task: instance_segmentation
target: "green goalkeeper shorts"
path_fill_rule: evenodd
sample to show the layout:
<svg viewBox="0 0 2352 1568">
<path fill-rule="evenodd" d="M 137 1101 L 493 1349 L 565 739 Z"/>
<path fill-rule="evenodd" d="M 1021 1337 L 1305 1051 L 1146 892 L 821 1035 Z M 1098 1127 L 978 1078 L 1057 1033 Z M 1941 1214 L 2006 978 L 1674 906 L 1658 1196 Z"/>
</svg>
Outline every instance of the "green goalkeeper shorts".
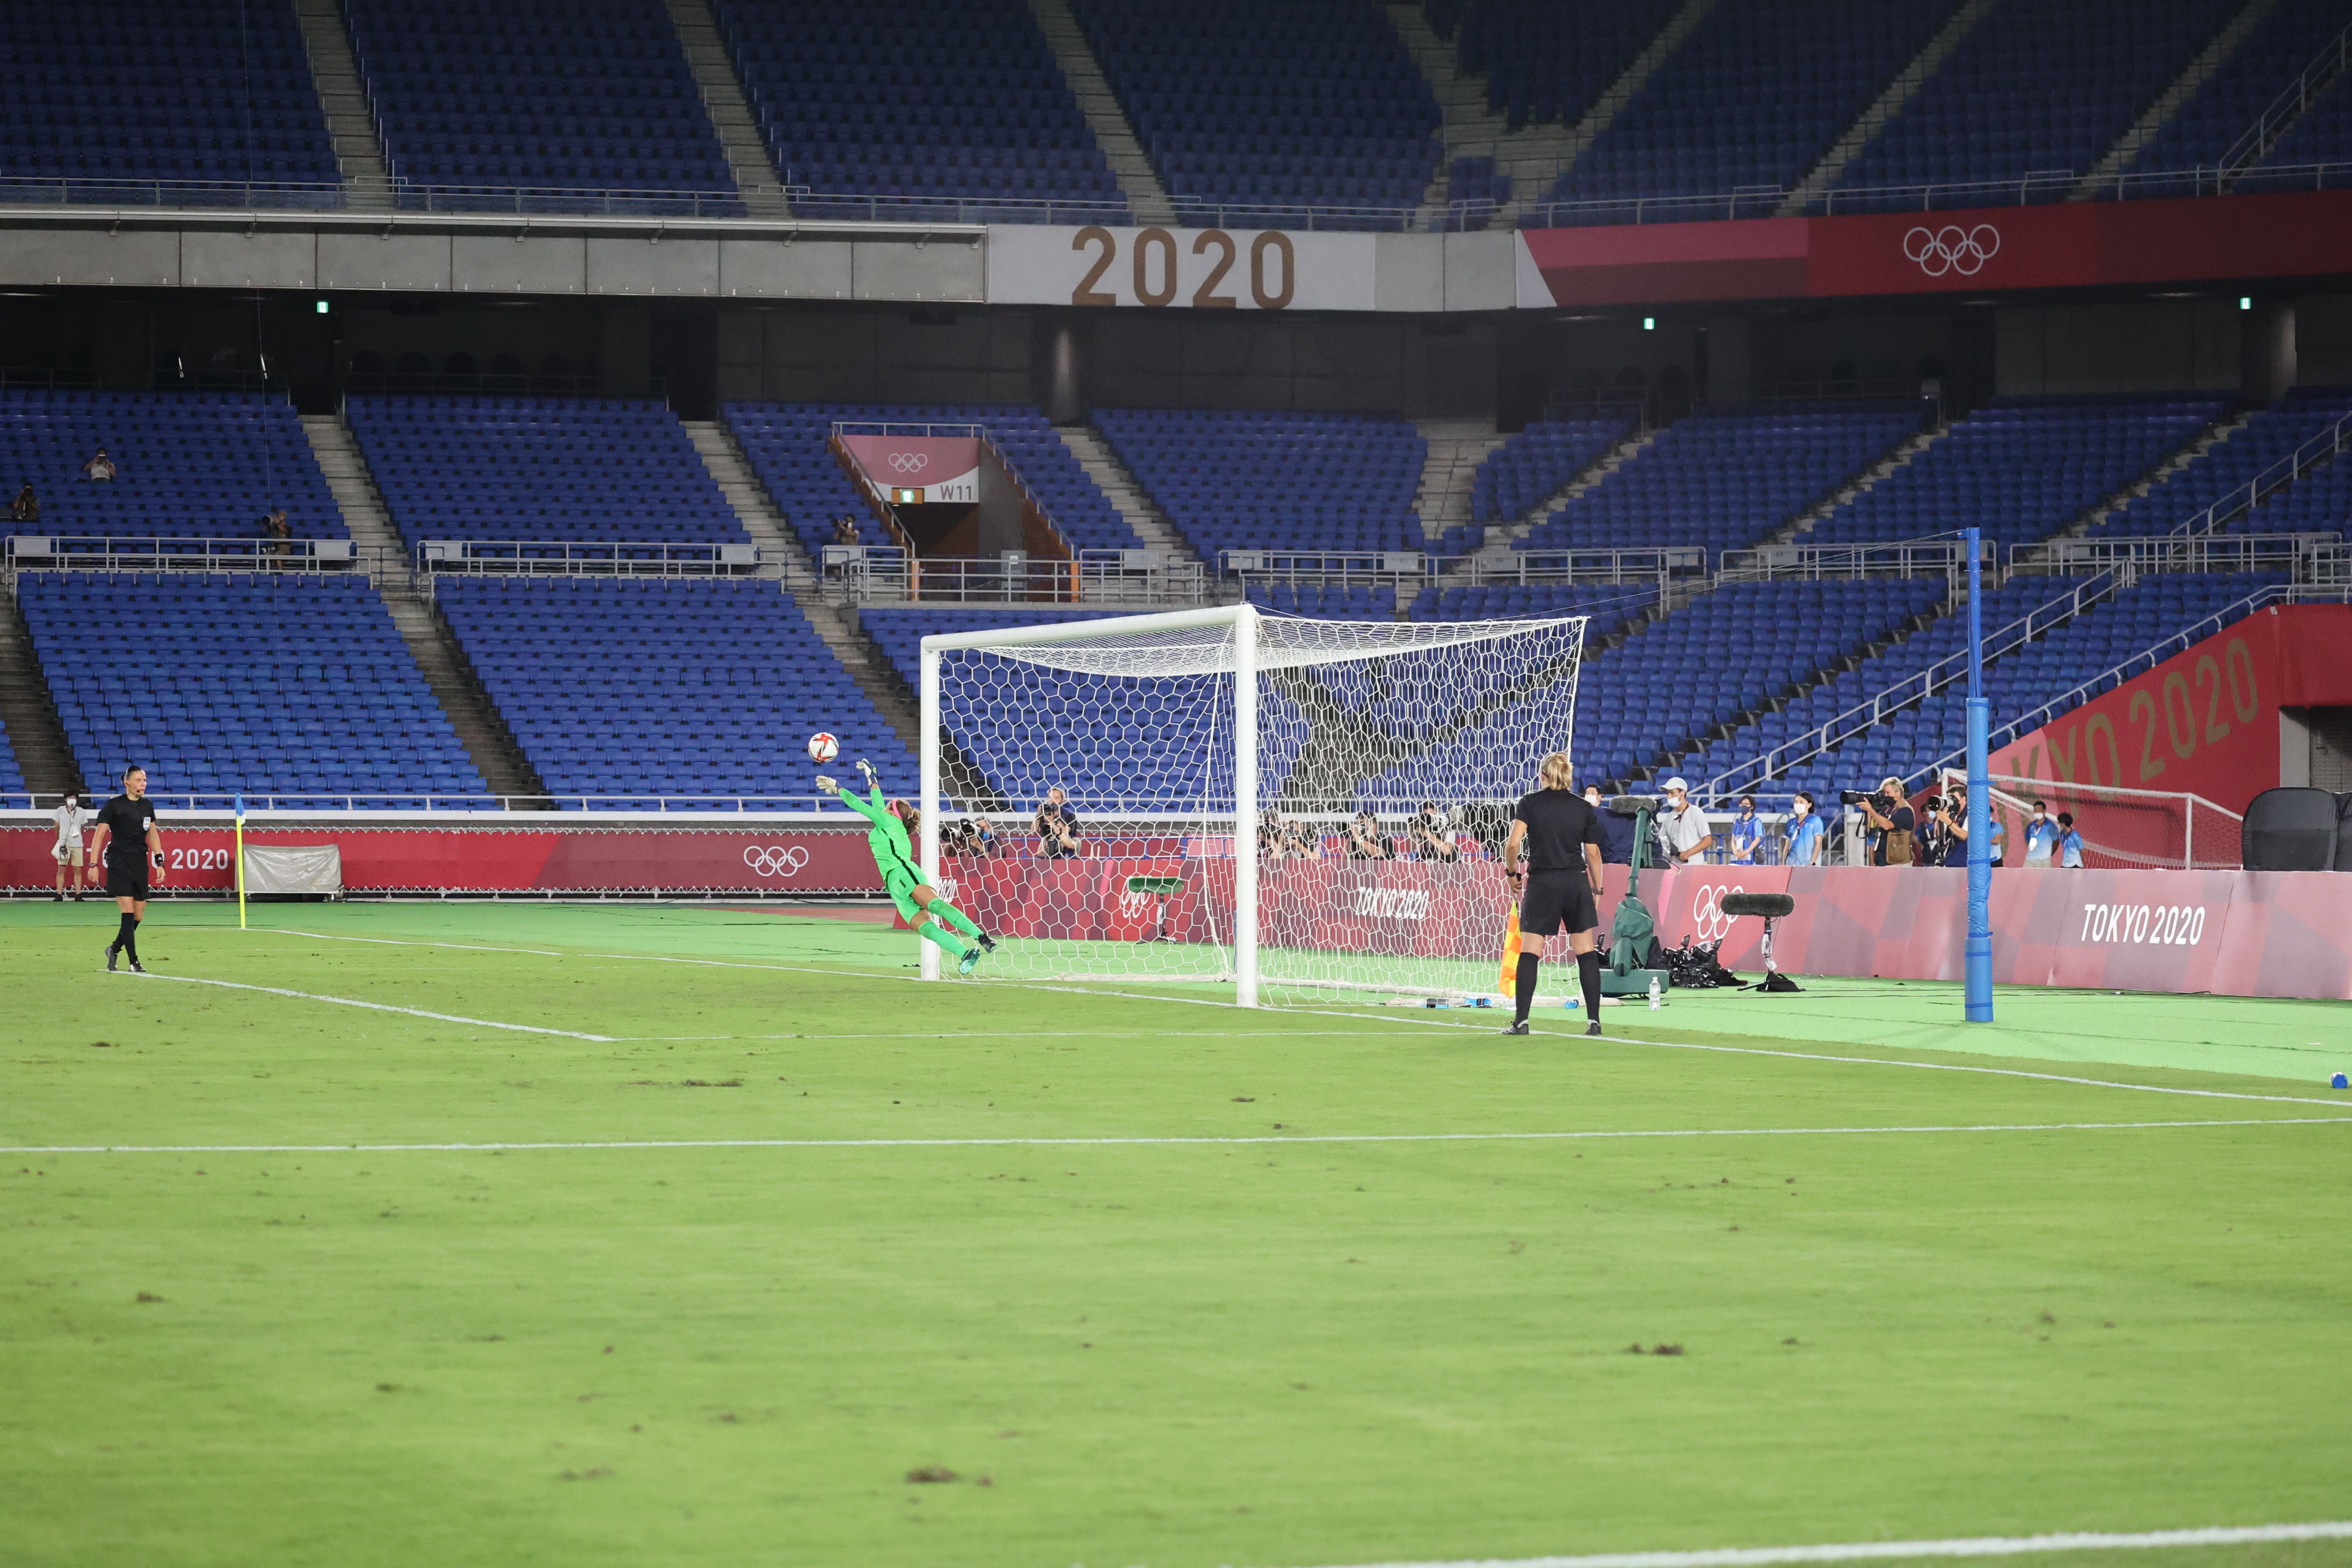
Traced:
<svg viewBox="0 0 2352 1568">
<path fill-rule="evenodd" d="M 886 888 L 899 914 L 911 924 L 922 918 L 923 910 L 915 899 L 916 890 L 924 884 L 924 879 L 912 869 L 901 864 L 887 868 L 884 872 Z"/>
</svg>

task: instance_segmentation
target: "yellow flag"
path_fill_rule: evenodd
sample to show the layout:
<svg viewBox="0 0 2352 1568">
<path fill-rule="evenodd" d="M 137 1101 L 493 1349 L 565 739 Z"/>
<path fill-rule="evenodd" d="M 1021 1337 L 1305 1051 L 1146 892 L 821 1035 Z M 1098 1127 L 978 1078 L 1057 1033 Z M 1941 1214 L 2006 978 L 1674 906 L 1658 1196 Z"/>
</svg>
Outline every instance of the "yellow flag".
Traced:
<svg viewBox="0 0 2352 1568">
<path fill-rule="evenodd" d="M 1501 963 L 1498 990 L 1507 996 L 1515 993 L 1516 974 L 1522 949 L 1522 936 L 1517 905 L 1514 900 L 1508 912 L 1506 940 Z"/>
</svg>

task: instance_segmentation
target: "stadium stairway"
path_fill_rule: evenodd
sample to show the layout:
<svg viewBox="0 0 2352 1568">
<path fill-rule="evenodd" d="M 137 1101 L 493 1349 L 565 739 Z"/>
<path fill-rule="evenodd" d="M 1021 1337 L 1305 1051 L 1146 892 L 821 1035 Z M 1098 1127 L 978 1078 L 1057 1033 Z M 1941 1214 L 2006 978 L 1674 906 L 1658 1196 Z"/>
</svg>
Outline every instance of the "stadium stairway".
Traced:
<svg viewBox="0 0 2352 1568">
<path fill-rule="evenodd" d="M 1761 542 L 1766 544 L 1787 544 L 1810 532 L 1817 523 L 1904 468 L 1950 432 L 1951 420 L 1938 420 L 1887 455 L 1871 468 L 1781 530 Z"/>
<path fill-rule="evenodd" d="M 356 211 L 389 211 L 393 204 L 388 168 L 366 97 L 339 0 L 293 0 L 309 63 L 341 172 L 348 207 Z"/>
<path fill-rule="evenodd" d="M 1896 115 L 1992 8 L 1998 0 L 1967 0 L 1789 195 L 1777 216 L 1802 216 L 1809 205 L 1838 183 L 1845 169 Z"/>
<path fill-rule="evenodd" d="M 1199 553 L 1143 491 L 1138 480 L 1102 435 L 1091 426 L 1057 426 L 1056 434 L 1085 472 L 1148 548 L 1160 552 L 1171 562 L 1181 563 L 1202 560 Z"/>
<path fill-rule="evenodd" d="M 1531 169 L 1524 179 L 1516 175 L 1512 200 L 1503 207 L 1512 227 L 1519 226 L 1540 203 L 1550 197 L 1558 180 L 1566 176 L 1580 159 L 1713 9 L 1717 0 L 1684 0 L 1664 26 L 1629 64 L 1622 75 L 1594 101 L 1568 137 L 1551 170 L 1552 180 L 1538 178 Z"/>
<path fill-rule="evenodd" d="M 1413 502 L 1427 536 L 1449 537 L 1475 527 L 1473 498 L 1480 466 L 1508 439 L 1495 432 L 1488 420 L 1419 419 L 1412 421 L 1426 444 L 1426 455 Z"/>
<path fill-rule="evenodd" d="M 2105 184 L 2135 161 L 2142 149 L 2159 136 L 2200 89 L 2229 60 L 2249 36 L 2277 5 L 2279 0 L 2249 0 L 2165 90 L 2122 135 L 2070 195 L 2076 202 L 2096 198 Z"/>
<path fill-rule="evenodd" d="M 2070 538 L 2084 535 L 2128 511 L 2134 504 L 2161 489 L 2193 466 L 2205 461 L 2220 447 L 2242 432 L 2263 411 L 2249 408 L 2233 415 L 2209 429 L 2153 470 L 2096 510 L 2060 530 L 2054 538 Z"/>
<path fill-rule="evenodd" d="M 301 416 L 302 428 L 358 549 L 393 564 L 374 574 L 378 594 L 415 663 L 491 792 L 520 801 L 545 795 L 544 788 L 444 619 L 405 567 L 413 557 L 393 524 L 357 443 L 341 415 Z"/>
<path fill-rule="evenodd" d="M 808 557 L 723 421 L 681 421 L 709 474 L 765 561 L 782 563 L 785 589 L 804 617 L 880 715 L 911 752 L 919 746 L 919 715 L 892 675 L 880 651 L 862 631 L 854 614 L 825 602 Z"/>
<path fill-rule="evenodd" d="M 669 16 L 749 216 L 786 219 L 793 215 L 782 189 L 783 183 L 761 137 L 708 0 L 665 0 Z"/>
<path fill-rule="evenodd" d="M 1132 124 L 1109 85 L 1066 0 L 1029 0 L 1031 9 L 1075 100 L 1138 224 L 1169 226 L 1176 222 L 1174 206 L 1135 134 Z"/>
<path fill-rule="evenodd" d="M 1664 426 L 1631 432 L 1541 500 L 1511 521 L 1485 524 L 1482 547 L 1448 567 L 1447 575 L 1466 576 L 1474 561 L 1487 567 L 1508 566 L 1517 558 L 1512 545 L 1549 517 L 1639 456 L 1663 434 Z"/>
<path fill-rule="evenodd" d="M 0 723 L 26 788 L 43 795 L 53 796 L 85 786 L 17 605 L 14 585 L 0 582 Z"/>
<path fill-rule="evenodd" d="M 2321 88 L 2340 58 L 2329 47 L 2344 33 L 2347 22 L 2341 0 L 2277 0 L 2259 24 L 2245 33 L 2236 48 L 2154 135 L 2136 147 L 2126 167 L 2134 174 L 2214 168 L 2273 107 L 2282 111 L 2269 132 L 2240 154 L 2249 163 L 2264 158 L 2301 116 L 2309 96 L 2284 102 L 2283 91 L 2315 65 L 2321 75 L 2308 85 Z"/>
<path fill-rule="evenodd" d="M 1458 159 L 1490 158 L 1489 178 L 1510 183 L 1506 191 L 1547 183 L 1567 154 L 1574 127 L 1558 122 L 1537 123 L 1514 131 L 1507 115 L 1489 108 L 1486 78 L 1463 67 L 1458 48 L 1432 27 L 1423 0 L 1389 0 L 1387 15 L 1442 107 L 1444 157 L 1423 202 L 1418 220 L 1423 228 L 1434 226 L 1449 203 L 1485 193 L 1454 189 Z"/>
</svg>

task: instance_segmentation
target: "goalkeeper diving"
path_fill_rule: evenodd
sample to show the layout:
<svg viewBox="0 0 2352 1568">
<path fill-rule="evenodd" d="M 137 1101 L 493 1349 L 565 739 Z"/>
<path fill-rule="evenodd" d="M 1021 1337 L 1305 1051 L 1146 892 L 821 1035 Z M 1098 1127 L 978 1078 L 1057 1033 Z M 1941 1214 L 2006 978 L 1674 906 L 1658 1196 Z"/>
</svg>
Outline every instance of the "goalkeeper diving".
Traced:
<svg viewBox="0 0 2352 1568">
<path fill-rule="evenodd" d="M 818 790 L 835 796 L 873 824 L 866 838 L 876 865 L 898 910 L 919 936 L 955 955 L 960 973 L 970 974 L 977 968 L 982 953 L 995 950 L 995 941 L 939 892 L 917 863 L 910 833 L 919 827 L 920 813 L 904 799 L 887 799 L 871 764 L 862 758 L 856 763 L 871 790 L 870 802 L 825 775 L 814 780 Z M 968 948 L 949 930 L 950 925 L 978 944 Z"/>
</svg>

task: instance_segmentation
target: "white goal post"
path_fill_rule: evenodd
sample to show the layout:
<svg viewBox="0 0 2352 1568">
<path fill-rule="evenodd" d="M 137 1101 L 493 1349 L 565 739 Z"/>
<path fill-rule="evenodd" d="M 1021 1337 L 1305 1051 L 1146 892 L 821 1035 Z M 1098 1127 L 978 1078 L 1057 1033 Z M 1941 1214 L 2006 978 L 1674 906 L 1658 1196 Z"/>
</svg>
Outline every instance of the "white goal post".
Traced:
<svg viewBox="0 0 2352 1568">
<path fill-rule="evenodd" d="M 1458 623 L 1322 621 L 1272 615 L 1241 605 L 925 636 L 920 651 L 920 858 L 941 890 L 1002 942 L 982 972 L 1037 979 L 1216 988 L 1244 1007 L 1288 993 L 1405 1000 L 1494 992 L 1509 902 L 1496 859 L 1513 802 L 1533 786 L 1542 756 L 1570 748 L 1586 618 L 1580 616 Z M 1075 816 L 1074 847 L 1039 838 L 1035 814 L 1055 789 Z M 940 948 L 920 943 L 923 978 L 940 977 Z"/>
</svg>

